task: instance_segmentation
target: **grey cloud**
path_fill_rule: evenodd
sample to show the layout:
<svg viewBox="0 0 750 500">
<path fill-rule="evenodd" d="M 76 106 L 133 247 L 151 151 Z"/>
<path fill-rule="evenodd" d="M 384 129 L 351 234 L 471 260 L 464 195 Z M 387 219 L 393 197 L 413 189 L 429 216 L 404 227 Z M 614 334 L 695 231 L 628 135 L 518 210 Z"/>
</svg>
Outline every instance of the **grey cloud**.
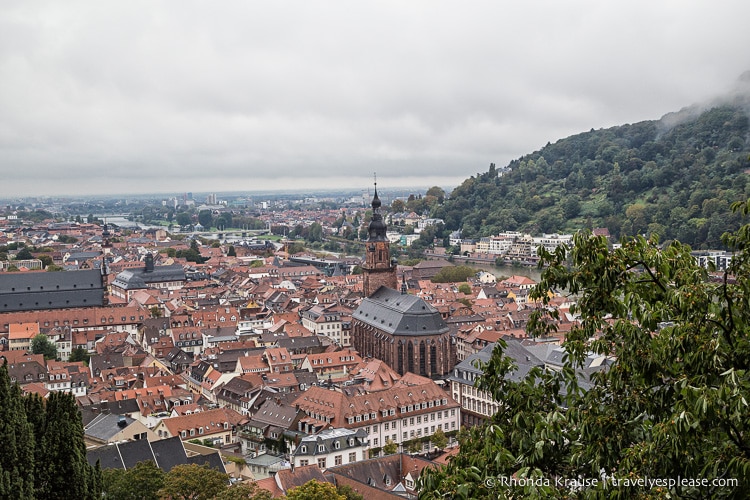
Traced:
<svg viewBox="0 0 750 500">
<path fill-rule="evenodd" d="M 7 176 L 0 186 L 0 197 L 22 194 L 183 190 L 326 185 L 370 181 L 373 170 L 388 184 L 458 182 L 494 162 L 501 165 L 557 139 L 590 129 L 655 118 L 724 93 L 750 64 L 746 54 L 750 33 L 746 28 L 750 4 L 737 0 L 710 5 L 706 2 L 648 2 L 546 1 L 529 3 L 432 1 L 359 3 L 343 2 L 138 2 L 109 3 L 73 0 L 65 2 L 16 3 L 0 11 L 0 167 Z"/>
</svg>

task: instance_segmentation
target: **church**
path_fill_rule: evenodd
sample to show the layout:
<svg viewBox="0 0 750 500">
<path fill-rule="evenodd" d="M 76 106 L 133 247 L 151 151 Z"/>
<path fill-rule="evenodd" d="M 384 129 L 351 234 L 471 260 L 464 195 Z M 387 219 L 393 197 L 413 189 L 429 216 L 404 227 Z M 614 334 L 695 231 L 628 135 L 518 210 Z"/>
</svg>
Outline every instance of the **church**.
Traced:
<svg viewBox="0 0 750 500">
<path fill-rule="evenodd" d="M 390 258 L 390 244 L 386 236 L 386 225 L 380 212 L 381 202 L 378 196 L 376 184 L 372 205 L 372 218 L 368 228 L 365 261 L 363 265 L 363 283 L 365 298 L 352 316 L 352 344 L 362 357 L 373 357 L 385 362 L 400 375 L 410 372 L 427 377 L 438 378 L 448 375 L 452 371 L 456 358 L 456 344 L 449 327 L 436 309 L 419 297 L 407 294 L 405 282 L 397 291 L 396 261 Z"/>
</svg>

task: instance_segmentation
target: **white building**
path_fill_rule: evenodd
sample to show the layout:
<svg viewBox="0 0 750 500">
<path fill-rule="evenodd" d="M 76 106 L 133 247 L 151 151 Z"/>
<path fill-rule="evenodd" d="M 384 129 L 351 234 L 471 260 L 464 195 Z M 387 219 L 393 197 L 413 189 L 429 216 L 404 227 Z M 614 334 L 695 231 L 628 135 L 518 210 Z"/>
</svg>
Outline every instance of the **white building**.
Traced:
<svg viewBox="0 0 750 500">
<path fill-rule="evenodd" d="M 369 441 L 367 434 L 361 429 L 356 430 L 341 428 L 324 430 L 317 434 L 304 437 L 292 452 L 291 461 L 294 467 L 316 464 L 322 469 L 340 465 L 344 465 L 365 459 Z"/>
</svg>

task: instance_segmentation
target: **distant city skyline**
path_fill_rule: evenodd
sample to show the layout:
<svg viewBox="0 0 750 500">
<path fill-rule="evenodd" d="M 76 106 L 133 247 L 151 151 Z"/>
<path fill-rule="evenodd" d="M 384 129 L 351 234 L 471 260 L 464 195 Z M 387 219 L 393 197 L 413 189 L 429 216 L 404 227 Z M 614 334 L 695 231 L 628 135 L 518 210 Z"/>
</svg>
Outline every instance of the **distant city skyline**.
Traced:
<svg viewBox="0 0 750 500">
<path fill-rule="evenodd" d="M 722 2 L 605 2 L 583 0 L 516 3 L 431 1 L 359 3 L 298 1 L 267 3 L 230 0 L 214 5 L 136 1 L 104 5 L 88 0 L 43 1 L 4 4 L 0 18 L 0 198 L 41 195 L 136 194 L 170 191 L 230 191 L 352 188 L 371 184 L 372 171 L 391 186 L 456 185 L 495 162 L 500 167 L 549 143 L 584 131 L 653 119 L 731 92 L 750 64 L 746 49 L 750 44 L 750 3 L 738 0 Z"/>
</svg>

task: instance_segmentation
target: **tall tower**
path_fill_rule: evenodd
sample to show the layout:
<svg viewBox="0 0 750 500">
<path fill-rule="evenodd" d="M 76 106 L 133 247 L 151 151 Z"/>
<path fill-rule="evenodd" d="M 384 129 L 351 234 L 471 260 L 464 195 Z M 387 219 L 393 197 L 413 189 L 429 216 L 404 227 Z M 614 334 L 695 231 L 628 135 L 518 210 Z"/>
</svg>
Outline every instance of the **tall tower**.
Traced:
<svg viewBox="0 0 750 500">
<path fill-rule="evenodd" d="M 390 244 L 386 236 L 386 225 L 380 212 L 381 202 L 377 193 L 377 183 L 375 183 L 374 196 L 372 202 L 373 216 L 368 228 L 368 239 L 366 245 L 366 253 L 363 268 L 363 285 L 364 295 L 368 297 L 383 285 L 392 289 L 397 289 L 397 282 L 396 263 L 391 261 L 389 248 Z"/>
</svg>

